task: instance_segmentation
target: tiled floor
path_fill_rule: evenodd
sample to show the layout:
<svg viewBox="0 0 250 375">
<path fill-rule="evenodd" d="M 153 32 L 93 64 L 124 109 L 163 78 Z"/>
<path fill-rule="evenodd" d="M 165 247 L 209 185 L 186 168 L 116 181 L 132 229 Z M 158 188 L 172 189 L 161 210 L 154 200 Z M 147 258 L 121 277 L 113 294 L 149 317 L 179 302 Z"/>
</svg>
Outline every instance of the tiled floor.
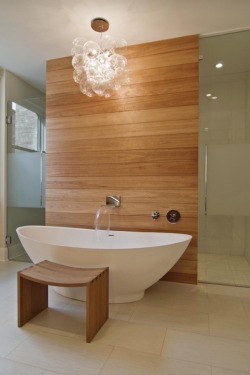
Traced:
<svg viewBox="0 0 250 375">
<path fill-rule="evenodd" d="M 250 375 L 250 289 L 201 284 L 196 286 L 164 282 L 159 282 L 149 289 L 143 299 L 137 302 L 126 304 L 110 304 L 110 319 L 89 345 L 85 340 L 84 303 L 68 299 L 50 290 L 50 308 L 45 311 L 21 328 L 17 327 L 16 318 L 16 271 L 25 268 L 26 264 L 17 262 L 1 262 L 0 267 L 0 375 L 54 375 L 58 374 L 71 375 L 219 375 Z"/>
<path fill-rule="evenodd" d="M 216 283 L 230 285 L 242 286 L 246 286 L 250 287 L 250 265 L 245 257 L 241 256 L 221 255 L 200 253 L 199 256 L 199 281 L 210 283 Z"/>
</svg>

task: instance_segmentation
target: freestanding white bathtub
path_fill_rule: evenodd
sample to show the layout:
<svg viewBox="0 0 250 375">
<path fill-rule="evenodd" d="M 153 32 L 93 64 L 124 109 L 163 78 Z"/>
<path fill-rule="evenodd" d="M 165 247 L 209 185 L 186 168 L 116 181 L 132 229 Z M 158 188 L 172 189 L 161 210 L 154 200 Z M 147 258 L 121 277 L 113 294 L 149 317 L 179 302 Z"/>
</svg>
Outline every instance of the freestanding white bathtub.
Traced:
<svg viewBox="0 0 250 375">
<path fill-rule="evenodd" d="M 159 280 L 163 275 L 167 273 L 178 260 L 184 252 L 191 240 L 192 236 L 183 234 L 148 232 L 110 231 L 109 233 L 105 230 L 80 229 L 76 228 L 44 226 L 25 226 L 17 228 L 17 233 L 24 248 L 33 262 L 37 263 L 44 260 L 48 260 L 65 265 L 80 267 L 101 267 L 108 266 L 110 270 L 110 303 L 122 303 L 135 301 L 141 299 L 144 295 L 145 290 Z M 80 300 L 85 300 L 85 288 L 56 288 L 57 292 L 68 297 Z"/>
</svg>

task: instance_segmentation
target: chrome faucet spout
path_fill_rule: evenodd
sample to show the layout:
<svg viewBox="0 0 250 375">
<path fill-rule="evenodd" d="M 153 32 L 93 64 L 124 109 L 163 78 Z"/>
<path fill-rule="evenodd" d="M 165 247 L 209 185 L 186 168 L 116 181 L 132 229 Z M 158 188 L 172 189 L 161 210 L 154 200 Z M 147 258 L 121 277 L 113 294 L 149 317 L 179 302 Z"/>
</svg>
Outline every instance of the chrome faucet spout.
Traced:
<svg viewBox="0 0 250 375">
<path fill-rule="evenodd" d="M 121 204 L 121 198 L 120 196 L 116 196 L 110 195 L 111 196 L 107 196 L 106 199 L 106 205 L 112 205 L 116 207 L 119 207 Z"/>
</svg>

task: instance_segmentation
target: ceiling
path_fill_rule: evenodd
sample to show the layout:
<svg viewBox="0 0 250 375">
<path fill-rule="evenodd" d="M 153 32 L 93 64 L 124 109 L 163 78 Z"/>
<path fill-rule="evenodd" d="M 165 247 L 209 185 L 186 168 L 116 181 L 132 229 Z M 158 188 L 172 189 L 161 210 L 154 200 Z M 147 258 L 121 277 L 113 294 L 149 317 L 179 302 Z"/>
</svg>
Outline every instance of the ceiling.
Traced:
<svg viewBox="0 0 250 375">
<path fill-rule="evenodd" d="M 83 36 L 89 39 L 98 40 L 98 34 L 91 29 L 90 24 L 91 20 L 96 17 L 105 17 L 110 23 L 109 33 L 116 38 L 125 38 L 129 45 L 178 37 L 187 35 L 198 34 L 204 36 L 242 30 L 250 29 L 250 0 L 244 0 L 20 0 L 0 0 L 0 67 L 9 70 L 45 93 L 46 61 L 51 59 L 70 55 L 71 45 L 73 39 L 78 36 Z"/>
</svg>

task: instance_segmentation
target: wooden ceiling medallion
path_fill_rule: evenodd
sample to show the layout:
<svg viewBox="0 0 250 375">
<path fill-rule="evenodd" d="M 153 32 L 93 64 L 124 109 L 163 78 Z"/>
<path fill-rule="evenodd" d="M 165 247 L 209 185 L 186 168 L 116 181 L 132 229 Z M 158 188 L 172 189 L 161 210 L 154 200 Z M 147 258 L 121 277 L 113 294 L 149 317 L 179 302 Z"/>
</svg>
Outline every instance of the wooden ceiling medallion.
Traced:
<svg viewBox="0 0 250 375">
<path fill-rule="evenodd" d="M 108 30 L 109 28 L 109 23 L 106 19 L 97 17 L 99 18 L 94 18 L 91 22 L 91 26 L 94 31 L 99 32 L 104 32 Z"/>
</svg>

